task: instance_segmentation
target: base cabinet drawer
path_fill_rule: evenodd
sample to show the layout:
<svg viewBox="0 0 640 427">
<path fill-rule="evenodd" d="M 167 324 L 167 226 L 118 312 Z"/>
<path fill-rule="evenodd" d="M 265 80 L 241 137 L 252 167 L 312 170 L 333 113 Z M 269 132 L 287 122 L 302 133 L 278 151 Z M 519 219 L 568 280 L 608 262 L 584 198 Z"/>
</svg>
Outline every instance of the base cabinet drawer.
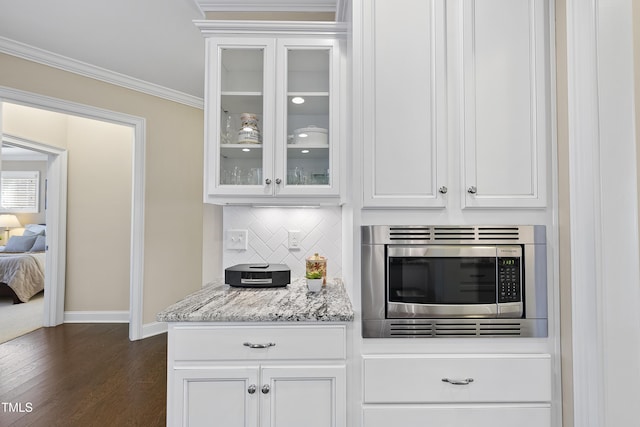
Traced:
<svg viewBox="0 0 640 427">
<path fill-rule="evenodd" d="M 500 405 L 452 405 L 450 406 L 416 407 L 366 407 L 363 412 L 363 427 L 387 427 L 391 426 L 414 427 L 504 427 L 551 427 L 551 409 L 549 405 L 506 406 Z"/>
<path fill-rule="evenodd" d="M 174 360 L 179 361 L 248 360 L 279 360 L 294 359 L 298 360 L 321 359 L 328 360 L 346 358 L 346 333 L 344 325 L 310 326 L 275 326 L 271 327 L 255 326 L 186 326 L 180 325 L 172 328 L 170 336 L 174 353 Z"/>
<path fill-rule="evenodd" d="M 363 363 L 364 393 L 364 403 L 455 403 L 476 402 L 480 403 L 503 402 L 551 402 L 551 363 L 549 355 L 405 355 L 365 356 Z"/>
</svg>

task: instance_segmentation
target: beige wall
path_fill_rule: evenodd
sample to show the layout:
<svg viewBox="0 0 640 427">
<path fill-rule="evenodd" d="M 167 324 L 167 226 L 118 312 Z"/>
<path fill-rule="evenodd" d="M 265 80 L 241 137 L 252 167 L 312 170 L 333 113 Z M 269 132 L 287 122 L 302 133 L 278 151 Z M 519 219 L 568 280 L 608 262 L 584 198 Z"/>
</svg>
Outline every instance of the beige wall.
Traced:
<svg viewBox="0 0 640 427">
<path fill-rule="evenodd" d="M 202 110 L 169 101 L 0 53 L 0 86 L 8 87 L 145 118 L 146 122 L 145 224 L 144 271 L 144 323 L 154 322 L 156 312 L 202 286 L 202 232 L 203 114 Z M 92 285 L 88 277 L 83 277 L 77 285 L 67 289 L 65 310 L 119 310 L 128 308 L 128 287 L 125 293 L 120 288 L 110 291 L 107 284 Z M 90 130 L 77 128 L 65 136 L 63 130 L 47 142 L 69 149 L 69 171 L 76 170 L 81 173 L 83 159 L 80 148 L 65 145 L 68 138 L 80 144 Z M 89 269 L 91 274 L 108 276 L 110 271 L 120 269 L 128 272 L 128 265 L 123 267 L 121 254 L 101 254 L 106 257 Z M 91 211 L 87 205 L 97 202 L 79 195 L 88 190 L 70 183 L 70 189 L 80 191 L 77 196 L 69 195 L 69 219 L 78 218 L 81 212 Z M 102 217 L 98 221 L 82 217 L 74 227 L 85 230 L 95 226 L 113 234 L 127 233 Z M 88 238 L 78 249 L 84 253 L 99 252 L 100 240 L 90 242 Z M 70 228 L 69 266 L 83 262 L 78 253 L 74 254 L 71 244 L 75 239 Z M 38 127 L 33 134 L 42 133 L 36 140 L 43 141 L 51 136 Z M 117 154 L 111 159 L 121 166 L 131 160 L 117 159 Z M 102 188 L 109 188 L 108 183 L 101 183 Z M 104 297 L 103 290 L 110 294 L 109 298 Z"/>
<path fill-rule="evenodd" d="M 561 339 L 562 398 L 563 422 L 563 427 L 570 427 L 574 426 L 573 413 L 572 336 L 571 287 L 570 266 L 571 262 L 570 243 L 569 170 L 567 69 L 566 0 L 556 0 L 556 64 L 557 118 L 558 194 L 559 248 L 560 268 L 559 275 Z"/>
<path fill-rule="evenodd" d="M 70 116 L 69 121 L 67 147 L 69 155 L 67 217 L 67 272 L 65 309 L 71 311 L 129 310 L 129 294 L 131 205 L 132 189 L 133 128 Z"/>
</svg>

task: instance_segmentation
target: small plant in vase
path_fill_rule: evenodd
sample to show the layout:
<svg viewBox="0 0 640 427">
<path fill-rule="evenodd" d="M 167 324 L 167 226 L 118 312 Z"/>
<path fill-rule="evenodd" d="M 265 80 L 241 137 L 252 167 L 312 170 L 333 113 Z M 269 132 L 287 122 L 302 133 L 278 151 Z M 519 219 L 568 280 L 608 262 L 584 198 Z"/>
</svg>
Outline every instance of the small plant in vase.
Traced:
<svg viewBox="0 0 640 427">
<path fill-rule="evenodd" d="M 323 283 L 322 272 L 318 271 L 312 271 L 307 273 L 306 274 L 306 279 L 308 288 L 310 292 L 320 292 Z"/>
</svg>

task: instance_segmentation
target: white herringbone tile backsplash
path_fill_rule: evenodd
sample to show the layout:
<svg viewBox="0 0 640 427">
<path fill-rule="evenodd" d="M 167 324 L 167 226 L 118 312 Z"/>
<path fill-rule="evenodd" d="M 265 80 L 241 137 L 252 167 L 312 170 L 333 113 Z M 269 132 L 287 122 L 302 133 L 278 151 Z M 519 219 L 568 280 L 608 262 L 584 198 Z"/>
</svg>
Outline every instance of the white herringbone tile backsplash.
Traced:
<svg viewBox="0 0 640 427">
<path fill-rule="evenodd" d="M 342 277 L 342 218 L 341 207 L 317 208 L 258 208 L 242 206 L 224 206 L 223 211 L 223 230 L 224 234 L 223 253 L 223 269 L 236 264 L 267 262 L 273 264 L 287 264 L 291 270 L 292 277 L 305 276 L 305 259 L 316 252 L 328 258 L 327 277 Z M 227 250 L 227 234 L 230 229 L 248 229 L 248 250 Z M 290 230 L 300 231 L 300 249 L 288 249 L 288 234 Z"/>
</svg>

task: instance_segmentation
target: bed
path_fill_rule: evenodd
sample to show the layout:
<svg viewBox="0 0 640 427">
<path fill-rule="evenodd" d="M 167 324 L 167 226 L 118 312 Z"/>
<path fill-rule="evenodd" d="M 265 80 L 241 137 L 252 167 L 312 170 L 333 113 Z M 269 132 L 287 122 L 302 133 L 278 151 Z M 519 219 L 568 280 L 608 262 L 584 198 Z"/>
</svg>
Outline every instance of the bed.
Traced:
<svg viewBox="0 0 640 427">
<path fill-rule="evenodd" d="M 30 301 L 29 299 L 44 289 L 44 280 L 45 252 L 19 253 L 4 253 L 0 252 L 0 295 L 5 296 L 12 296 L 14 304 Z"/>
<path fill-rule="evenodd" d="M 44 289 L 45 263 L 45 240 L 44 225 L 26 225 L 25 234 L 21 236 L 12 236 L 5 247 L 0 247 L 0 296 L 11 296 L 15 304 L 28 301 Z"/>
</svg>

